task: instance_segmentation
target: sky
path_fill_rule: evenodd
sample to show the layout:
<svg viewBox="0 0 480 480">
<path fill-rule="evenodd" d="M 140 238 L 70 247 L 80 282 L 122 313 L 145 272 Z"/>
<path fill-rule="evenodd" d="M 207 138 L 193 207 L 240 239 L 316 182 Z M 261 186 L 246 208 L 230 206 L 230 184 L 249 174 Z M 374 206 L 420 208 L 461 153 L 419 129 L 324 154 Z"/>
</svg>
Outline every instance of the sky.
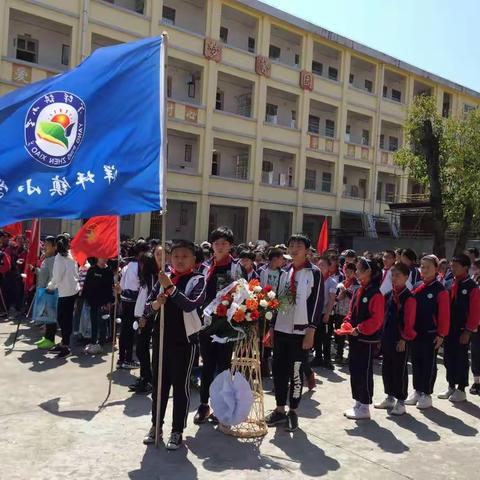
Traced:
<svg viewBox="0 0 480 480">
<path fill-rule="evenodd" d="M 262 1 L 310 22 L 430 72 L 480 92 L 480 0 L 293 0 L 262 0 Z"/>
</svg>

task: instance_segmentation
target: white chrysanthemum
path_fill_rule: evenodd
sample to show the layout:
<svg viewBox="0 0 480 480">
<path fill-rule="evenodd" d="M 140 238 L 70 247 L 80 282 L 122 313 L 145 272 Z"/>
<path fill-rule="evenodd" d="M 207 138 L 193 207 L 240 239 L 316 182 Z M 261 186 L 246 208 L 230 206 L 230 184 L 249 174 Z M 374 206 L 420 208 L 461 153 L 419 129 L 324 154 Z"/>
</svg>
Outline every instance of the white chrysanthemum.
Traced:
<svg viewBox="0 0 480 480">
<path fill-rule="evenodd" d="M 273 291 L 269 291 L 267 295 L 270 300 L 272 300 L 276 298 L 276 293 Z"/>
<path fill-rule="evenodd" d="M 263 308 L 267 308 L 268 306 L 268 301 L 264 299 L 262 299 L 259 304 L 261 304 L 259 305 Z"/>
<path fill-rule="evenodd" d="M 243 304 L 239 306 L 239 310 L 241 310 L 245 312 L 247 309 L 246 305 Z"/>
<path fill-rule="evenodd" d="M 225 306 L 229 306 L 229 304 L 230 304 L 228 300 L 223 300 L 221 303 Z"/>
<path fill-rule="evenodd" d="M 262 291 L 262 287 L 260 286 L 255 286 L 253 289 L 254 293 L 260 293 Z"/>
<path fill-rule="evenodd" d="M 269 311 L 270 312 L 266 312 L 265 317 L 267 320 L 271 320 L 273 317 L 273 313 Z"/>
<path fill-rule="evenodd" d="M 246 317 L 246 321 L 252 321 L 251 314 L 249 313 L 247 313 L 245 319 Z"/>
</svg>

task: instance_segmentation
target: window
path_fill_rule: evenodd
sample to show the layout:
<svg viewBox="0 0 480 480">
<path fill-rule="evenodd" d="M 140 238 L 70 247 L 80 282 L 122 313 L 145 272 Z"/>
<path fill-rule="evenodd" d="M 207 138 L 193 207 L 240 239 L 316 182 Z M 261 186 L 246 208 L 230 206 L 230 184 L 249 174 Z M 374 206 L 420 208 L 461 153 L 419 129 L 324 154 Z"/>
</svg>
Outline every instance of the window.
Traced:
<svg viewBox="0 0 480 480">
<path fill-rule="evenodd" d="M 323 192 L 331 192 L 332 180 L 332 173 L 328 172 L 323 172 L 322 175 L 322 187 L 321 187 Z"/>
<path fill-rule="evenodd" d="M 464 104 L 464 109 L 463 107 L 464 114 L 467 114 L 475 110 L 476 108 L 475 106 L 467 104 Z"/>
<path fill-rule="evenodd" d="M 386 98 L 388 97 L 388 88 L 385 84 L 383 87 L 383 97 Z"/>
<path fill-rule="evenodd" d="M 359 179 L 359 188 L 361 195 L 362 198 L 365 198 L 366 196 L 367 180 L 365 179 Z M 359 196 L 358 194 L 357 196 Z"/>
<path fill-rule="evenodd" d="M 281 53 L 281 49 L 280 48 L 273 45 L 270 45 L 269 50 L 269 57 L 270 59 L 278 61 L 280 58 Z"/>
<path fill-rule="evenodd" d="M 20 36 L 20 34 L 17 38 L 17 42 L 16 57 L 17 59 L 33 63 L 38 63 L 38 40 L 34 40 L 28 35 Z"/>
<path fill-rule="evenodd" d="M 359 197 L 359 187 L 355 185 L 351 185 L 350 188 L 350 196 L 357 198 Z M 348 186 L 347 188 L 347 193 L 348 191 Z"/>
<path fill-rule="evenodd" d="M 237 98 L 237 114 L 242 116 L 249 117 L 251 116 L 251 96 L 250 92 L 245 94 L 239 95 Z"/>
<path fill-rule="evenodd" d="M 335 136 L 335 122 L 333 121 L 334 120 L 326 119 L 325 124 L 325 136 L 328 137 L 334 138 Z"/>
<path fill-rule="evenodd" d="M 248 179 L 248 154 L 241 154 L 236 156 L 236 165 L 235 174 L 236 178 L 242 179 L 244 180 Z"/>
<path fill-rule="evenodd" d="M 382 199 L 383 183 L 379 181 L 377 184 L 377 188 L 376 199 L 377 201 L 381 201 Z"/>
<path fill-rule="evenodd" d="M 316 61 L 312 61 L 312 71 L 313 73 L 318 75 L 322 75 L 323 71 L 323 64 L 320 62 Z"/>
<path fill-rule="evenodd" d="M 295 54 L 294 60 L 295 59 L 294 63 L 296 67 L 298 67 L 300 63 L 300 56 L 299 54 Z"/>
<path fill-rule="evenodd" d="M 305 190 L 316 190 L 316 170 L 308 169 L 307 167 L 306 171 L 305 182 Z"/>
<path fill-rule="evenodd" d="M 449 94 L 446 92 L 444 92 L 443 97 L 443 102 L 442 115 L 444 118 L 448 118 L 450 115 L 450 94 Z"/>
<path fill-rule="evenodd" d="M 390 183 L 386 183 L 385 188 L 385 201 L 391 203 L 395 201 L 395 184 Z"/>
<path fill-rule="evenodd" d="M 219 176 L 220 174 L 220 153 L 218 152 L 213 152 L 212 154 L 212 158 L 211 175 L 214 176 Z"/>
<path fill-rule="evenodd" d="M 346 125 L 345 140 L 346 142 L 350 142 L 351 127 L 350 125 Z"/>
<path fill-rule="evenodd" d="M 193 146 L 190 144 L 185 144 L 184 161 L 187 163 L 191 163 L 192 161 L 192 156 Z"/>
<path fill-rule="evenodd" d="M 293 186 L 293 167 L 289 166 L 291 167 L 288 167 L 288 186 L 291 187 Z"/>
<path fill-rule="evenodd" d="M 352 84 L 354 83 L 354 74 L 350 73 L 349 78 L 349 83 Z"/>
<path fill-rule="evenodd" d="M 179 220 L 180 226 L 186 226 L 188 223 L 188 208 L 187 204 L 181 203 L 180 210 Z"/>
<path fill-rule="evenodd" d="M 228 28 L 220 26 L 220 40 L 224 43 L 228 43 Z"/>
<path fill-rule="evenodd" d="M 373 82 L 371 80 L 367 79 L 365 79 L 364 85 L 366 90 L 371 93 L 373 90 Z"/>
<path fill-rule="evenodd" d="M 384 149 L 385 148 L 384 144 L 385 146 L 385 135 L 383 134 L 380 135 L 379 147 L 380 149 Z"/>
<path fill-rule="evenodd" d="M 168 76 L 167 79 L 167 97 L 171 98 L 172 96 L 172 76 Z"/>
<path fill-rule="evenodd" d="M 62 44 L 62 56 L 61 61 L 62 65 L 68 66 L 69 65 L 70 53 L 70 46 L 65 44 Z"/>
<path fill-rule="evenodd" d="M 293 110 L 291 112 L 291 120 L 290 127 L 292 128 L 296 128 L 296 112 L 297 111 Z"/>
<path fill-rule="evenodd" d="M 255 53 L 255 38 L 251 37 L 248 37 L 248 51 L 251 53 Z"/>
<path fill-rule="evenodd" d="M 277 122 L 277 118 L 278 106 L 276 105 L 267 103 L 266 108 L 266 122 L 276 124 Z"/>
<path fill-rule="evenodd" d="M 346 185 L 347 183 L 347 177 L 345 176 L 343 176 L 343 185 Z"/>
<path fill-rule="evenodd" d="M 312 115 L 309 115 L 308 130 L 310 132 L 314 133 L 319 134 L 320 124 L 319 126 L 320 120 L 320 118 L 316 116 Z"/>
<path fill-rule="evenodd" d="M 224 107 L 224 93 L 222 90 L 218 89 L 217 88 L 216 99 L 216 107 L 215 105 L 216 110 L 219 110 L 223 111 Z"/>
<path fill-rule="evenodd" d="M 338 69 L 330 66 L 328 70 L 328 78 L 332 80 L 337 81 L 338 79 Z"/>
<path fill-rule="evenodd" d="M 370 136 L 369 130 L 362 129 L 362 145 L 367 146 L 369 146 L 370 143 L 369 138 L 369 134 Z"/>
<path fill-rule="evenodd" d="M 263 161 L 262 164 L 262 183 L 271 184 L 273 184 L 273 166 L 272 162 L 268 161 Z"/>
<path fill-rule="evenodd" d="M 392 100 L 399 102 L 401 102 L 402 92 L 398 90 L 394 89 L 392 89 L 391 96 Z"/>
<path fill-rule="evenodd" d="M 175 25 L 175 20 L 176 10 L 172 8 L 167 6 L 163 6 L 162 15 L 162 21 L 167 24 L 171 25 Z"/>
<path fill-rule="evenodd" d="M 393 151 L 393 152 L 398 150 L 398 139 L 397 137 L 389 136 L 389 151 Z"/>
</svg>

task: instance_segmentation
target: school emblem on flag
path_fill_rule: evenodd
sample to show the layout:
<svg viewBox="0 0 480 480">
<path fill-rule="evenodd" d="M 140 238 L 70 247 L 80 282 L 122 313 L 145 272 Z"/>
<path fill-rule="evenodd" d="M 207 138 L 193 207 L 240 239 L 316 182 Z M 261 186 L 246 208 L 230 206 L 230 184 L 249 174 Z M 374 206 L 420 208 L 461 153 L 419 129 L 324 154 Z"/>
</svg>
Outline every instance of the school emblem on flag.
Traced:
<svg viewBox="0 0 480 480">
<path fill-rule="evenodd" d="M 25 146 L 32 158 L 49 167 L 56 168 L 69 166 L 85 134 L 85 119 L 86 115 L 85 104 L 77 95 L 64 91 L 57 91 L 44 95 L 35 101 L 28 111 L 25 120 Z"/>
</svg>

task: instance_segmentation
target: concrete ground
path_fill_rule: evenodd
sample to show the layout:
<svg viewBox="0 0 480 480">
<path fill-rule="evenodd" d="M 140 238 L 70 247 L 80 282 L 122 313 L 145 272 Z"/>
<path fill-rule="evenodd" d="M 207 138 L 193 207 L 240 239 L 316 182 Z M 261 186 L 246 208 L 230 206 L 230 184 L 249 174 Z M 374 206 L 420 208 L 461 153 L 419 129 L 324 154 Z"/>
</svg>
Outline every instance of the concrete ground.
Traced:
<svg viewBox="0 0 480 480">
<path fill-rule="evenodd" d="M 448 401 L 435 400 L 433 409 L 422 412 L 411 406 L 402 418 L 389 418 L 384 411 L 375 411 L 371 421 L 349 421 L 341 413 L 352 404 L 346 369 L 329 372 L 317 369 L 317 389 L 304 395 L 299 411 L 302 429 L 291 435 L 280 429 L 273 429 L 260 441 L 242 441 L 222 434 L 211 425 L 195 426 L 191 415 L 185 435 L 187 445 L 175 453 L 144 446 L 141 441 L 149 426 L 150 398 L 128 394 L 127 386 L 138 372 L 115 371 L 113 391 L 105 409 L 98 410 L 107 392 L 108 355 L 94 358 L 83 356 L 78 347 L 71 358 L 62 361 L 35 349 L 33 342 L 39 338 L 40 329 L 23 324 L 20 329 L 20 336 L 14 351 L 1 346 L 0 391 L 0 480 L 113 479 L 149 480 L 174 478 L 181 480 L 229 478 L 241 479 L 284 479 L 319 477 L 346 479 L 477 479 L 480 468 L 480 397 L 469 397 L 470 401 L 456 407 Z M 0 345 L 11 344 L 15 330 L 13 322 L 0 321 Z M 440 366 L 436 390 L 438 394 L 446 385 L 444 368 Z M 382 397 L 382 383 L 377 369 L 375 382 L 376 400 Z M 272 394 L 265 394 L 266 410 L 274 407 Z M 198 404 L 198 394 L 194 391 L 191 407 L 192 413 Z M 272 382 L 266 382 L 265 389 L 270 390 Z M 171 417 L 168 409 L 167 425 Z"/>
</svg>

